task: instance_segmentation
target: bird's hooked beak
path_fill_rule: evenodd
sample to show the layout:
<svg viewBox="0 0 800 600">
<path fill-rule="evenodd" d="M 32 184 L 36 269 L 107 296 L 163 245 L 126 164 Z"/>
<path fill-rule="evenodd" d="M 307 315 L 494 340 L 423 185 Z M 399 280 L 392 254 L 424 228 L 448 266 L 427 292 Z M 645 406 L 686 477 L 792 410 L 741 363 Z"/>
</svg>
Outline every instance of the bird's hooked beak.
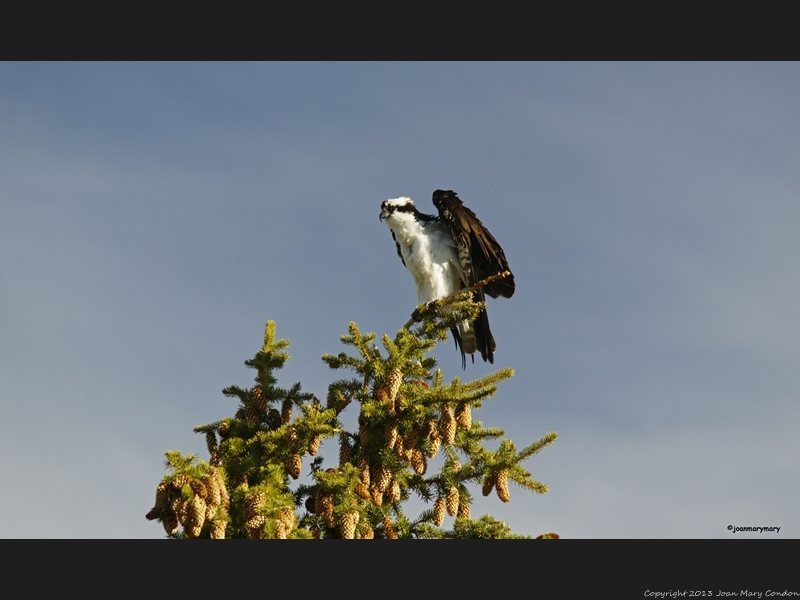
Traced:
<svg viewBox="0 0 800 600">
<path fill-rule="evenodd" d="M 390 213 L 384 208 L 383 207 L 379 216 L 379 220 L 382 221 L 390 215 Z"/>
</svg>

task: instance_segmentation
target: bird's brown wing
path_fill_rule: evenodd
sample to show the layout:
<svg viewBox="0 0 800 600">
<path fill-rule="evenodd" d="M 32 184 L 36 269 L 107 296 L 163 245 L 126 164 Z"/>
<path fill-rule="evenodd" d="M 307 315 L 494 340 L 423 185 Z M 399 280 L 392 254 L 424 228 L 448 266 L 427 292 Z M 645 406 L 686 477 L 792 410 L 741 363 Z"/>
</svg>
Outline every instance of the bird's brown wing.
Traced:
<svg viewBox="0 0 800 600">
<path fill-rule="evenodd" d="M 436 190 L 433 194 L 433 202 L 437 209 L 441 220 L 446 225 L 458 247 L 469 252 L 473 264 L 475 283 L 505 270 L 510 271 L 504 252 L 496 240 L 471 210 L 465 206 L 452 190 Z M 513 296 L 515 289 L 514 274 L 487 284 L 483 289 L 492 298 L 502 297 L 509 298 Z"/>
</svg>

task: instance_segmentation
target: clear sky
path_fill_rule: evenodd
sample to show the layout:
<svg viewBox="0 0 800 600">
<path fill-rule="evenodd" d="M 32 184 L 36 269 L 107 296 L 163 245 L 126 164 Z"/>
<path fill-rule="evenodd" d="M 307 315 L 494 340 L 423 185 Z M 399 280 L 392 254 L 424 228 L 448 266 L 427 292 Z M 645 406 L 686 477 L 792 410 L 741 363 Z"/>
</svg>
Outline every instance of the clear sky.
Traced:
<svg viewBox="0 0 800 600">
<path fill-rule="evenodd" d="M 319 356 L 345 349 L 338 340 L 353 320 L 364 330 L 395 335 L 417 303 L 414 287 L 378 214 L 382 200 L 408 194 L 423 212 L 434 213 L 430 193 L 438 188 L 455 190 L 503 245 L 518 286 L 514 298 L 489 301 L 489 317 L 498 347 L 494 366 L 512 366 L 517 373 L 473 418 L 504 429 L 520 448 L 550 430 L 560 433 L 556 444 L 524 465 L 551 490 L 541 497 L 511 486 L 511 504 L 478 495 L 472 514 L 490 513 L 526 535 L 554 531 L 571 538 L 799 537 L 800 423 L 800 65 L 796 63 L 188 63 L 0 63 L 0 501 L 0 537 L 163 537 L 160 525 L 146 521 L 168 448 L 207 456 L 203 438 L 191 428 L 233 414 L 236 403 L 219 392 L 228 385 L 250 386 L 254 373 L 243 365 L 259 348 L 266 320 L 276 320 L 278 337 L 291 339 L 290 360 L 278 380 L 324 397 L 328 384 L 349 374 L 330 371 Z M 461 374 L 459 356 L 450 341 L 435 351 L 447 378 Z M 731 534 L 726 526 L 781 526 L 778 534 Z M 478 359 L 465 375 L 474 378 L 492 370 Z"/>
</svg>

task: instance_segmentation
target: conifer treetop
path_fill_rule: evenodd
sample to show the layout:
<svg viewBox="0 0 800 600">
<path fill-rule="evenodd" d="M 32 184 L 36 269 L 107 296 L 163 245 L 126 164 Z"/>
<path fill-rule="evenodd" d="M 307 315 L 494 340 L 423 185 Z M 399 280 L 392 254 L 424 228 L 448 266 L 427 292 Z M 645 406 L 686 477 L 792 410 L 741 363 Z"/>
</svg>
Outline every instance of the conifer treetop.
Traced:
<svg viewBox="0 0 800 600">
<path fill-rule="evenodd" d="M 486 515 L 472 520 L 470 510 L 475 488 L 487 496 L 494 491 L 502 502 L 510 501 L 509 480 L 522 488 L 541 494 L 548 489 L 520 464 L 550 445 L 558 435 L 549 433 L 518 451 L 501 429 L 485 427 L 471 415 L 497 393 L 499 383 L 513 376 L 513 369 L 506 367 L 469 382 L 455 376 L 448 384 L 430 351 L 447 337 L 449 329 L 462 320 L 476 317 L 482 306 L 465 293 L 442 303 L 416 307 L 415 322 L 402 327 L 393 339 L 383 334 L 378 347 L 375 333 L 363 334 L 354 322 L 340 340 L 355 353 L 323 354 L 322 359 L 332 370 L 353 370 L 358 377 L 331 382 L 324 405 L 297 383 L 288 388 L 279 388 L 275 372 L 287 362 L 289 341 L 275 338 L 275 322 L 266 323 L 262 348 L 245 365 L 256 370 L 254 387 L 228 386 L 222 393 L 239 403 L 233 416 L 194 429 L 205 435 L 210 461 L 172 451 L 167 453 L 167 474 L 157 488 L 155 505 L 146 518 L 160 521 L 169 537 L 402 539 L 406 538 L 517 538 L 508 525 Z M 405 505 L 413 496 L 433 505 L 415 517 L 406 514 Z M 339 417 L 349 408 L 358 410 L 358 430 L 347 431 Z M 338 461 L 329 465 L 318 453 L 324 443 L 338 445 Z M 486 442 L 500 440 L 497 450 L 487 449 Z M 552 539 L 558 534 L 548 533 L 538 537 Z M 448 514 L 453 520 L 445 529 Z M 293 484 L 303 474 L 302 483 Z"/>
</svg>

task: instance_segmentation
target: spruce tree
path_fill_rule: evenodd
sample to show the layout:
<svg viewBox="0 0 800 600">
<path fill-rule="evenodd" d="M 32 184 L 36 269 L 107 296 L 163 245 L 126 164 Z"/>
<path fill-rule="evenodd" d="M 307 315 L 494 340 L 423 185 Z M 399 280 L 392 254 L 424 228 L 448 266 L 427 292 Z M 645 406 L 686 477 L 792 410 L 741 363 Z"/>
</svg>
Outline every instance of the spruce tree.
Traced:
<svg viewBox="0 0 800 600">
<path fill-rule="evenodd" d="M 262 348 L 245 364 L 257 372 L 253 388 L 227 387 L 222 393 L 239 401 L 235 416 L 194 428 L 206 438 L 210 461 L 175 451 L 166 452 L 167 474 L 157 487 L 155 504 L 145 518 L 159 521 L 170 538 L 342 538 L 346 539 L 401 538 L 517 538 L 508 525 L 488 516 L 471 519 L 472 490 L 480 488 L 485 497 L 494 492 L 501 501 L 510 502 L 509 481 L 539 494 L 548 491 L 544 484 L 535 480 L 520 464 L 552 443 L 558 435 L 552 431 L 519 451 L 499 428 L 486 428 L 472 416 L 496 392 L 498 383 L 513 376 L 512 368 L 504 368 L 468 383 L 455 376 L 448 384 L 429 351 L 447 338 L 448 330 L 466 318 L 474 319 L 482 306 L 465 294 L 417 307 L 411 320 L 392 339 L 384 335 L 378 348 L 375 334 L 362 334 L 354 322 L 341 340 L 356 352 L 322 356 L 330 368 L 354 370 L 358 377 L 331 382 L 324 406 L 316 396 L 301 391 L 300 382 L 287 389 L 278 387 L 275 373 L 288 359 L 288 340 L 275 339 L 275 323 L 267 322 Z M 338 440 L 338 464 L 329 467 L 317 453 L 323 440 Z M 403 507 L 413 494 L 432 506 L 415 517 L 406 515 Z M 358 410 L 358 431 L 347 431 L 339 418 L 347 409 Z M 289 487 L 308 468 L 312 482 Z M 442 454 L 439 472 L 428 472 L 429 461 Z M 485 448 L 488 440 L 501 440 L 496 451 Z M 451 529 L 442 529 L 447 514 L 454 518 Z M 538 538 L 557 538 L 558 534 L 546 533 Z"/>
</svg>

